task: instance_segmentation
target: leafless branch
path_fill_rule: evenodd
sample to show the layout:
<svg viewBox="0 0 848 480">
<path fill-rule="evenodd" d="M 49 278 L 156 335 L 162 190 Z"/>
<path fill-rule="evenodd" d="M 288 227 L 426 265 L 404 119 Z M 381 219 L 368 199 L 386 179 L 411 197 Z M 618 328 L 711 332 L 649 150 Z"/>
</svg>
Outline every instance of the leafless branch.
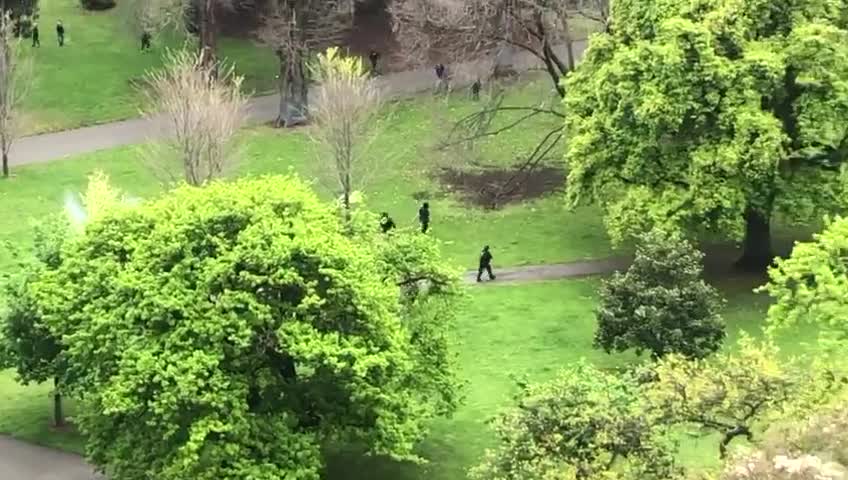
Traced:
<svg viewBox="0 0 848 480">
<path fill-rule="evenodd" d="M 32 76 L 32 65 L 30 61 L 22 56 L 21 40 L 14 36 L 14 22 L 9 12 L 3 12 L 0 17 L 0 152 L 2 152 L 2 172 L 4 177 L 9 177 L 9 162 L 8 155 L 13 143 L 20 135 L 20 126 L 21 103 L 28 91 Z"/>
<path fill-rule="evenodd" d="M 173 156 L 179 161 L 183 180 L 192 185 L 201 185 L 224 174 L 236 162 L 237 132 L 245 124 L 247 100 L 241 92 L 242 77 L 236 76 L 232 68 L 219 65 L 204 66 L 201 52 L 176 51 L 168 53 L 166 69 L 146 74 L 150 88 L 146 91 L 149 105 L 147 116 L 164 116 L 172 130 L 173 137 L 162 145 L 152 145 L 148 147 L 147 160 L 154 167 L 172 174 Z M 213 76 L 207 68 L 214 68 L 218 76 Z"/>
</svg>

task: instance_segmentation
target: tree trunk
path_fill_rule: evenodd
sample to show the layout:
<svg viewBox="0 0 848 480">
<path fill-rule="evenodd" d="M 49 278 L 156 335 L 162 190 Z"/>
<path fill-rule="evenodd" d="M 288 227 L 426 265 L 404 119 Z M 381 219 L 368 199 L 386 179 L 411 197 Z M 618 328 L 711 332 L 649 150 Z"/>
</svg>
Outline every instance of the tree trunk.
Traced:
<svg viewBox="0 0 848 480">
<path fill-rule="evenodd" d="M 305 76 L 305 69 L 303 56 L 298 52 L 294 57 L 281 62 L 281 96 L 279 117 L 276 124 L 286 127 L 292 127 L 306 122 L 308 105 L 308 86 Z"/>
<path fill-rule="evenodd" d="M 7 152 L 6 154 L 5 151 L 2 155 L 2 173 L 4 178 L 7 178 L 9 175 L 9 165 Z"/>
<path fill-rule="evenodd" d="M 772 263 L 774 256 L 771 245 L 770 226 L 770 220 L 769 216 L 750 208 L 745 214 L 746 227 L 745 236 L 743 243 L 743 253 L 741 258 L 737 260 L 736 264 L 738 268 L 749 271 L 762 272 Z"/>
<path fill-rule="evenodd" d="M 54 377 L 54 391 L 53 396 L 54 418 L 54 425 L 57 427 L 62 427 L 65 425 L 65 421 L 62 402 L 62 396 L 59 390 L 58 385 L 58 381 Z"/>
<path fill-rule="evenodd" d="M 201 66 L 209 69 L 214 79 L 217 75 L 216 67 L 217 33 L 217 25 L 215 15 L 215 0 L 203 0 L 200 10 L 200 29 L 199 46 L 201 53 Z"/>
</svg>

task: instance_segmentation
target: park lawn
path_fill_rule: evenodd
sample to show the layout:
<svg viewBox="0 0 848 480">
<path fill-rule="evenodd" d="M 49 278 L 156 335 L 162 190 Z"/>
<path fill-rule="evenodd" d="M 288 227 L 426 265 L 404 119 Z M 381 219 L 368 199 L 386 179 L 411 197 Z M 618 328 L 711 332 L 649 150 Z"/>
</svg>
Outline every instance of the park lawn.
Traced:
<svg viewBox="0 0 848 480">
<path fill-rule="evenodd" d="M 595 325 L 594 314 L 598 277 L 516 285 L 495 285 L 471 289 L 468 302 L 459 316 L 456 332 L 461 376 L 467 383 L 465 403 L 451 419 L 441 419 L 436 422 L 429 438 L 423 442 L 418 452 L 430 461 L 424 465 L 415 465 L 362 456 L 350 451 L 332 455 L 326 476 L 327 480 L 455 480 L 463 478 L 466 470 L 477 462 L 484 449 L 492 445 L 493 435 L 486 422 L 511 402 L 511 396 L 516 392 L 515 377 L 525 377 L 532 381 L 545 381 L 561 369 L 583 358 L 602 368 L 618 367 L 637 360 L 633 354 L 608 355 L 591 347 Z M 49 428 L 50 399 L 48 386 L 22 387 L 12 382 L 10 372 L 0 373 L 0 431 L 22 439 L 78 452 L 82 450 L 82 439 L 69 434 L 55 435 Z M 762 324 L 768 299 L 762 295 L 754 295 L 749 287 L 761 284 L 761 280 L 753 277 L 723 278 L 718 285 L 729 302 L 725 314 L 729 336 L 727 345 L 731 348 L 741 329 L 757 333 Z M 718 466 L 717 445 L 714 437 L 695 437 L 681 432 L 680 461 L 693 469 Z M 815 334 L 810 330 L 793 331 L 780 339 L 789 351 L 802 339 L 812 340 Z"/>
<path fill-rule="evenodd" d="M 24 131 L 29 134 L 60 130 L 139 116 L 142 99 L 138 86 L 146 71 L 161 67 L 166 47 L 179 47 L 184 40 L 172 35 L 155 39 L 152 51 L 143 54 L 139 50 L 139 38 L 131 30 L 121 7 L 105 12 L 88 12 L 82 9 L 78 0 L 44 0 L 40 2 L 40 48 L 31 48 L 29 39 L 24 39 L 24 48 L 33 63 L 33 79 L 24 104 Z M 233 64 L 237 72 L 245 77 L 245 92 L 265 93 L 274 89 L 277 61 L 271 50 L 247 40 L 224 38 L 220 40 L 219 54 L 222 59 Z M 60 49 L 56 41 L 55 24 L 61 19 L 66 29 L 66 45 Z"/>
<path fill-rule="evenodd" d="M 433 147 L 446 122 L 463 116 L 475 107 L 459 94 L 448 101 L 426 95 L 389 105 L 384 122 L 386 126 L 368 151 L 369 158 L 379 159 L 370 170 L 363 188 L 366 206 L 375 212 L 388 211 L 401 228 L 417 228 L 417 210 L 421 200 L 430 200 L 432 215 L 432 234 L 444 241 L 444 253 L 456 266 L 475 267 L 480 248 L 485 244 L 491 245 L 497 266 L 559 262 L 608 256 L 613 253 L 596 208 L 581 208 L 572 212 L 566 211 L 562 194 L 555 192 L 541 198 L 492 211 L 469 205 L 448 192 L 432 174 L 443 165 L 472 169 L 481 167 L 459 157 L 463 152 L 437 153 Z M 75 158 L 16 168 L 12 179 L 0 183 L 0 199 L 15 215 L 0 217 L 0 241 L 9 242 L 15 248 L 0 250 L 0 271 L 9 271 L 13 259 L 26 257 L 16 252 L 28 250 L 31 244 L 32 222 L 48 214 L 59 212 L 67 195 L 75 195 L 85 188 L 87 176 L 97 168 L 106 172 L 114 183 L 133 197 L 148 198 L 162 191 L 156 174 L 143 161 L 139 146 L 129 146 L 82 155 Z M 316 190 L 325 198 L 332 199 L 333 185 L 321 180 L 328 176 L 320 170 L 319 153 L 305 130 L 286 131 L 261 126 L 244 130 L 245 141 L 234 176 L 295 173 L 306 179 L 314 179 Z M 526 128 L 494 139 L 478 147 L 479 156 L 489 165 L 503 166 L 515 163 L 515 157 L 532 147 L 538 127 L 549 127 L 551 119 L 540 119 Z M 532 82 L 516 89 L 509 100 L 517 103 L 549 94 L 544 83 Z M 562 161 L 555 155 L 548 163 L 555 165 Z"/>
</svg>

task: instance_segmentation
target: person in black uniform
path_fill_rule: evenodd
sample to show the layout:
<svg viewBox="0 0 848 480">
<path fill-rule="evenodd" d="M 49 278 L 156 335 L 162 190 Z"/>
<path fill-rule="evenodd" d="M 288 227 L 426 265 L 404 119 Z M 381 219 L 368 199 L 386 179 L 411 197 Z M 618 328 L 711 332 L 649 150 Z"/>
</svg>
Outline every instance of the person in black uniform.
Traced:
<svg viewBox="0 0 848 480">
<path fill-rule="evenodd" d="M 396 225 L 392 218 L 388 214 L 387 212 L 382 212 L 380 220 L 380 227 L 383 233 L 387 233 L 394 229 Z"/>
<path fill-rule="evenodd" d="M 493 257 L 489 250 L 489 246 L 485 245 L 480 255 L 478 273 L 477 278 L 477 282 L 481 282 L 483 280 L 481 278 L 484 271 L 486 271 L 488 275 L 490 280 L 495 280 L 496 276 L 493 274 L 491 264 Z"/>
<path fill-rule="evenodd" d="M 151 48 L 152 36 L 149 31 L 146 30 L 142 32 L 141 37 L 141 51 L 149 50 Z"/>
<path fill-rule="evenodd" d="M 64 44 L 65 36 L 65 28 L 61 20 L 60 19 L 57 23 L 56 28 L 58 44 L 61 48 Z"/>
<path fill-rule="evenodd" d="M 372 74 L 377 75 L 378 73 L 378 64 L 379 58 L 380 56 L 378 52 L 374 50 L 371 50 L 369 54 L 369 59 L 371 64 L 371 68 Z"/>
<path fill-rule="evenodd" d="M 39 29 L 37 23 L 34 23 L 32 27 L 32 47 L 40 47 Z"/>
<path fill-rule="evenodd" d="M 421 232 L 425 234 L 428 230 L 430 221 L 430 215 L 429 206 L 428 202 L 424 202 L 420 208 L 418 213 L 419 221 L 421 225 Z"/>
<path fill-rule="evenodd" d="M 482 85 L 480 79 L 478 79 L 480 78 L 476 79 L 474 83 L 472 84 L 471 89 L 472 100 L 476 101 L 479 100 L 480 93 Z"/>
</svg>

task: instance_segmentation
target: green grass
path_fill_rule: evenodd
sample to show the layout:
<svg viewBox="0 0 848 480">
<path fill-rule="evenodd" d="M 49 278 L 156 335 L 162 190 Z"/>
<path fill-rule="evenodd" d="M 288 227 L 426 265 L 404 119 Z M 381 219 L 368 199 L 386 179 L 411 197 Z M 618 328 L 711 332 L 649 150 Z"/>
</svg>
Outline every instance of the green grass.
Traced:
<svg viewBox="0 0 848 480">
<path fill-rule="evenodd" d="M 139 40 L 129 27 L 123 11 L 119 8 L 104 12 L 87 12 L 82 9 L 78 0 L 41 0 L 39 25 L 41 40 L 41 48 L 30 48 L 29 40 L 25 40 L 24 48 L 33 61 L 34 75 L 24 106 L 26 133 L 32 133 L 58 130 L 139 116 L 141 97 L 135 85 L 147 70 L 161 67 L 165 47 L 178 47 L 184 41 L 173 36 L 155 39 L 152 52 L 144 53 L 139 52 Z M 219 56 L 234 64 L 238 73 L 245 76 L 245 90 L 249 92 L 267 92 L 274 88 L 277 65 L 276 58 L 270 50 L 246 40 L 223 38 L 220 43 Z M 56 41 L 55 24 L 60 18 L 66 27 L 66 46 L 59 48 Z"/>
<path fill-rule="evenodd" d="M 433 142 L 440 132 L 440 126 L 471 111 L 472 103 L 458 96 L 447 103 L 426 96 L 391 106 L 391 125 L 375 141 L 369 153 L 378 161 L 364 186 L 367 208 L 389 212 L 400 227 L 417 227 L 416 213 L 422 196 L 430 201 L 432 213 L 432 234 L 444 241 L 444 253 L 458 266 L 474 267 L 479 250 L 485 244 L 492 246 L 497 266 L 559 262 L 608 256 L 612 251 L 596 208 L 585 208 L 572 212 L 566 211 L 560 193 L 493 212 L 472 207 L 445 193 L 432 174 L 442 163 L 470 166 L 468 160 L 434 152 Z M 87 176 L 97 168 L 105 171 L 114 183 L 133 196 L 146 198 L 162 191 L 156 176 L 142 161 L 138 147 L 124 147 L 83 155 L 76 158 L 17 168 L 13 178 L 0 183 L 0 200 L 16 215 L 0 217 L 0 241 L 7 241 L 20 250 L 27 250 L 31 244 L 32 221 L 61 209 L 64 196 L 84 190 Z M 260 127 L 245 131 L 244 149 L 235 176 L 295 172 L 306 178 L 316 178 L 317 151 L 305 130 L 289 131 Z M 550 119 L 528 124 L 528 135 L 508 135 L 497 138 L 477 150 L 487 165 L 514 164 L 516 156 L 532 147 L 537 127 L 550 126 Z M 544 95 L 545 83 L 529 83 L 516 90 L 509 101 L 517 103 Z M 10 270 L 16 254 L 4 249 L 0 254 L 0 270 Z M 319 181 L 314 185 L 323 197 L 332 198 L 328 184 Z"/>
<path fill-rule="evenodd" d="M 493 437 L 485 422 L 510 403 L 516 376 L 525 376 L 533 381 L 542 381 L 551 377 L 559 370 L 583 358 L 602 368 L 621 366 L 636 359 L 632 354 L 608 355 L 591 347 L 595 325 L 594 316 L 598 278 L 592 278 L 472 289 L 470 299 L 459 318 L 457 333 L 462 378 L 468 382 L 465 403 L 452 418 L 437 421 L 430 436 L 420 447 L 420 453 L 431 462 L 421 466 L 364 457 L 351 453 L 335 455 L 328 466 L 328 480 L 457 480 L 463 478 L 467 468 L 476 463 L 485 448 L 492 445 Z M 52 433 L 49 428 L 50 397 L 48 387 L 22 387 L 14 383 L 8 372 L 0 375 L 0 431 L 23 439 L 74 451 L 82 451 L 81 439 L 72 435 Z M 752 277 L 734 277 L 723 281 L 718 285 L 730 302 L 725 313 L 729 336 L 727 345 L 731 348 L 740 329 L 756 333 L 762 324 L 768 298 L 752 294 L 749 287 L 758 285 L 762 280 Z M 713 437 L 691 438 L 684 435 L 679 459 L 687 466 L 699 468 L 717 465 L 717 445 Z M 814 338 L 813 331 L 795 331 L 781 339 L 788 350 L 793 350 L 800 340 Z"/>
</svg>

